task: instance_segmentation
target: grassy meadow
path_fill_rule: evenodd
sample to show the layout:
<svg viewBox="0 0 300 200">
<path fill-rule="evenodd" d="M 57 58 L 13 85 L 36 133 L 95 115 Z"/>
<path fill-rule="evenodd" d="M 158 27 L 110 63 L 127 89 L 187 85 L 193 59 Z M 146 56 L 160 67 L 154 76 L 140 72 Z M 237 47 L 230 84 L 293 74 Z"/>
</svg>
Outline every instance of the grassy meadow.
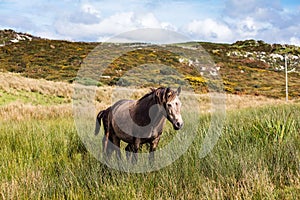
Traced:
<svg viewBox="0 0 300 200">
<path fill-rule="evenodd" d="M 49 82 L 43 84 L 33 79 L 24 79 L 23 88 L 17 85 L 19 81 L 13 81 L 15 76 L 7 74 L 2 74 L 9 83 L 6 87 L 1 83 L 0 94 L 4 97 L 11 95 L 11 100 L 6 102 L 1 97 L 0 112 L 0 199 L 300 199 L 300 105 L 298 101 L 286 104 L 278 100 L 272 100 L 259 97 L 244 97 L 228 96 L 227 105 L 227 115 L 224 123 L 223 132 L 213 150 L 205 158 L 199 158 L 199 151 L 210 124 L 210 114 L 205 112 L 199 116 L 201 122 L 195 139 L 187 152 L 172 164 L 160 170 L 146 173 L 126 173 L 111 169 L 97 160 L 86 150 L 77 133 L 70 103 L 71 85 L 55 85 L 60 83 Z M 165 144 L 174 131 L 167 127 L 161 142 Z M 100 109 L 107 105 L 108 100 L 101 99 L 101 90 L 97 102 Z M 29 104 L 26 99 L 36 100 L 37 103 Z M 111 88 L 99 88 L 111 93 Z M 15 101 L 20 92 L 24 95 Z M 203 97 L 202 104 L 209 100 Z M 54 98 L 49 100 L 48 95 Z"/>
</svg>

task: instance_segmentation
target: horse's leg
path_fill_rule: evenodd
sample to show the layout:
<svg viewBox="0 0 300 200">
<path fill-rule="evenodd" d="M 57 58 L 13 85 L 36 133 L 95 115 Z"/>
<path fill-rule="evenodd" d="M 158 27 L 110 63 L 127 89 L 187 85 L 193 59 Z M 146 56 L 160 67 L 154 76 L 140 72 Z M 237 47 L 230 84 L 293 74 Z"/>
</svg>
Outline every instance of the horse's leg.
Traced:
<svg viewBox="0 0 300 200">
<path fill-rule="evenodd" d="M 126 157 L 128 162 L 131 161 L 132 161 L 132 156 L 133 148 L 133 144 L 129 143 L 126 147 L 125 149 L 126 153 Z"/>
<path fill-rule="evenodd" d="M 103 155 L 106 156 L 107 152 L 108 144 L 109 136 L 109 132 L 105 130 L 105 134 L 102 140 Z"/>
<path fill-rule="evenodd" d="M 134 144 L 130 143 L 126 146 L 125 151 L 126 149 L 126 157 L 128 162 L 131 161 L 132 163 L 132 155 L 134 151 Z M 140 150 L 142 148 L 142 144 L 140 144 L 139 147 Z"/>
<path fill-rule="evenodd" d="M 133 148 L 133 152 L 134 154 L 132 163 L 135 164 L 137 163 L 138 157 L 138 152 L 140 145 L 141 141 L 140 139 L 135 137 L 134 140 Z"/>
<path fill-rule="evenodd" d="M 112 137 L 110 133 L 111 131 L 113 134 L 113 129 L 111 128 L 111 124 L 109 123 L 108 114 L 107 115 L 108 110 L 109 109 L 107 109 L 104 114 L 102 120 L 104 128 L 104 136 L 102 142 L 103 149 L 103 153 L 105 157 L 105 159 L 108 158 L 110 159 L 111 155 L 113 151 L 112 141 Z"/>
<path fill-rule="evenodd" d="M 112 154 L 114 150 L 114 148 L 113 139 L 111 135 L 108 135 L 107 139 L 106 136 L 103 138 L 104 143 L 106 143 L 106 146 L 104 150 L 105 156 L 104 154 L 105 158 L 106 158 L 110 159 Z"/>
<path fill-rule="evenodd" d="M 121 160 L 121 156 L 120 145 L 120 139 L 114 134 L 112 134 L 112 141 L 114 145 L 113 149 L 116 151 L 116 155 L 119 160 Z"/>
<path fill-rule="evenodd" d="M 160 138 L 160 134 L 159 136 L 150 142 L 150 146 L 149 153 L 150 151 L 149 158 L 149 163 L 152 165 L 154 162 L 154 152 L 155 152 L 158 145 Z"/>
</svg>

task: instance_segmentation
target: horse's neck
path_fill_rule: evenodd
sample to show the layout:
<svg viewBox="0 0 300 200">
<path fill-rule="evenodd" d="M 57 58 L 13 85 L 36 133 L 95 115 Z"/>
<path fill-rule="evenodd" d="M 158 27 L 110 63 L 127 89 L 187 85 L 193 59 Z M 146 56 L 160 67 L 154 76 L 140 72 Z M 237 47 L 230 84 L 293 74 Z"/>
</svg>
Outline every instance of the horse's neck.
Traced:
<svg viewBox="0 0 300 200">
<path fill-rule="evenodd" d="M 134 117 L 135 119 L 144 122 L 147 126 L 151 121 L 152 125 L 156 125 L 161 122 L 161 121 L 164 117 L 161 111 L 160 110 L 158 105 L 156 105 L 155 99 L 154 99 L 151 94 L 150 96 L 143 99 L 138 102 L 137 103 L 134 108 Z M 151 120 L 152 118 L 152 122 Z"/>
</svg>

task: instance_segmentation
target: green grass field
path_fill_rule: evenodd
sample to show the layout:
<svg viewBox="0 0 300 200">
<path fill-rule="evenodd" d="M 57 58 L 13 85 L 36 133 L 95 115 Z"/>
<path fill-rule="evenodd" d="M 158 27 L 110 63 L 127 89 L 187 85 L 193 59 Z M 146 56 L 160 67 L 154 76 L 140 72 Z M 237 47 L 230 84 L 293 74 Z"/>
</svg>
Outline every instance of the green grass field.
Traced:
<svg viewBox="0 0 300 200">
<path fill-rule="evenodd" d="M 43 119 L 29 118 L 21 120 L 0 120 L 0 199 L 7 199 L 299 199 L 300 195 L 300 104 L 285 104 L 287 105 L 267 106 L 255 109 L 251 108 L 229 111 L 224 125 L 223 133 L 212 151 L 205 158 L 199 159 L 199 150 L 208 127 L 210 122 L 210 116 L 202 116 L 197 136 L 187 152 L 172 164 L 158 171 L 137 174 L 121 172 L 109 168 L 97 160 L 88 152 L 77 134 L 72 116 L 54 117 L 48 117 Z M 167 128 L 164 134 L 168 136 L 170 129 Z M 167 140 L 166 136 L 162 140 Z"/>
<path fill-rule="evenodd" d="M 284 65 L 282 61 L 269 61 L 266 56 L 272 53 L 282 55 L 287 53 L 299 56 L 300 48 L 295 46 L 270 45 L 260 41 L 240 41 L 233 44 L 221 44 L 197 42 L 185 43 L 184 46 L 196 48 L 200 53 L 204 49 L 211 57 L 219 69 L 227 99 L 227 113 L 223 128 L 223 133 L 211 152 L 204 158 L 199 158 L 199 153 L 211 122 L 209 113 L 211 100 L 207 91 L 207 81 L 191 67 L 188 61 L 180 62 L 181 54 L 177 55 L 162 49 L 137 50 L 127 53 L 112 61 L 103 73 L 107 77 L 99 80 L 89 79 L 78 79 L 77 73 L 96 46 L 105 60 L 113 53 L 119 53 L 121 48 L 119 44 L 70 42 L 44 39 L 34 37 L 32 41 L 27 40 L 16 43 L 8 43 L 17 35 L 13 30 L 0 31 L 0 40 L 8 42 L 0 50 L 0 199 L 156 199 L 295 199 L 300 199 L 300 136 L 299 65 L 296 72 L 289 73 L 289 89 L 290 103 L 286 105 L 282 99 L 285 97 L 285 77 L 284 72 L 275 68 Z M 111 104 L 112 97 L 119 99 L 124 93 L 117 92 L 115 84 L 144 86 L 135 93 L 129 92 L 135 99 L 149 91 L 147 87 L 160 85 L 163 81 L 173 86 L 188 82 L 197 93 L 201 112 L 199 127 L 194 131 L 196 136 L 188 150 L 180 158 L 170 165 L 157 171 L 142 173 L 127 173 L 112 169 L 98 161 L 84 146 L 76 129 L 71 104 L 74 87 L 71 83 L 81 80 L 82 84 L 102 86 L 96 90 L 95 107 L 100 110 Z M 169 143 L 175 132 L 168 124 L 159 143 L 160 148 Z M 182 75 L 178 83 L 174 71 Z M 172 68 L 162 68 L 163 64 Z M 250 52 L 252 56 L 243 56 Z M 194 129 L 185 126 L 188 131 Z M 93 132 L 89 139 L 94 139 Z M 189 51 L 183 47 L 182 52 Z"/>
</svg>

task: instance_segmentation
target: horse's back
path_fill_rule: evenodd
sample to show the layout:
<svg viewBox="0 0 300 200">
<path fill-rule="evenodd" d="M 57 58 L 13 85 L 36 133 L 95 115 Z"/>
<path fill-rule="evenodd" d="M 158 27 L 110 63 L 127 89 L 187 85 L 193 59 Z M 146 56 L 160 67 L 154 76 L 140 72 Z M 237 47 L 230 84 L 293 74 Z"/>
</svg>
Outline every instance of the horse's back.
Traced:
<svg viewBox="0 0 300 200">
<path fill-rule="evenodd" d="M 121 109 L 122 111 L 126 109 L 127 110 L 129 110 L 130 106 L 134 104 L 136 102 L 133 100 L 121 99 L 123 100 L 120 100 L 115 103 L 111 106 L 111 112 L 113 113 L 120 112 Z"/>
</svg>

